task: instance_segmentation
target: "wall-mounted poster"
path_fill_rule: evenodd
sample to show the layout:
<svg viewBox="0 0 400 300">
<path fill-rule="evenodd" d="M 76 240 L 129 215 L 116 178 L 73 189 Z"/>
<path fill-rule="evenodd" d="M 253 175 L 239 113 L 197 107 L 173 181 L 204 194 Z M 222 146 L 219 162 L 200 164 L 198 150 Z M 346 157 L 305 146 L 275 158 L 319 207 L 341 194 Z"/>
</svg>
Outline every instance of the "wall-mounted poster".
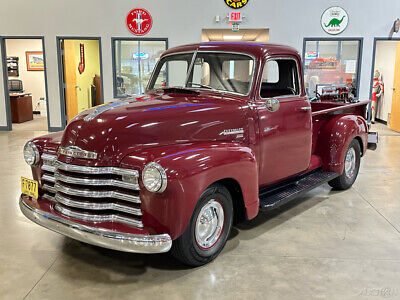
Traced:
<svg viewBox="0 0 400 300">
<path fill-rule="evenodd" d="M 43 52 L 39 51 L 28 51 L 26 52 L 26 56 L 27 70 L 30 71 L 44 71 L 44 65 Z"/>
<path fill-rule="evenodd" d="M 354 74 L 356 73 L 357 67 L 357 60 L 345 60 L 345 73 Z"/>
<path fill-rule="evenodd" d="M 19 75 L 19 57 L 7 57 L 7 68 L 8 76 L 13 76 L 18 77 Z"/>
</svg>

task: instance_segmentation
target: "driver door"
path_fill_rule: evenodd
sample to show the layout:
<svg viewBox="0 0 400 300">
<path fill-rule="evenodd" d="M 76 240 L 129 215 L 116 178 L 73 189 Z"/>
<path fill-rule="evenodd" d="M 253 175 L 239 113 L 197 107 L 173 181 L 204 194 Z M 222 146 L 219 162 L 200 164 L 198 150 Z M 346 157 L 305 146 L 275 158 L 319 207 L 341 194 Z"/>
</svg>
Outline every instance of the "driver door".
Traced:
<svg viewBox="0 0 400 300">
<path fill-rule="evenodd" d="M 310 164 L 312 141 L 312 129 L 311 106 L 300 84 L 299 74 L 300 66 L 299 61 L 294 57 L 279 57 L 275 58 L 270 58 L 265 61 L 259 95 L 257 96 L 256 103 L 260 135 L 259 136 L 260 154 L 259 175 L 260 185 L 265 186 L 271 184 L 300 173 L 306 170 Z"/>
</svg>

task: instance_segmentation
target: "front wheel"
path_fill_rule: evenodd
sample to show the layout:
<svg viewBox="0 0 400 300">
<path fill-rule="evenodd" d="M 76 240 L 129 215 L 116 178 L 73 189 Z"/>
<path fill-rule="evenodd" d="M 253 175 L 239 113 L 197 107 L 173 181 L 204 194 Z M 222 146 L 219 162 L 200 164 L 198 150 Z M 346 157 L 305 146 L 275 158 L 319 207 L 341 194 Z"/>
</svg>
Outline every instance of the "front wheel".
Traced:
<svg viewBox="0 0 400 300">
<path fill-rule="evenodd" d="M 185 264 L 193 267 L 203 265 L 212 261 L 222 250 L 226 243 L 232 225 L 233 215 L 233 207 L 231 195 L 225 187 L 219 184 L 215 184 L 206 189 L 200 197 L 194 211 L 189 223 L 185 231 L 178 239 L 174 241 L 172 249 L 172 255 Z"/>
<path fill-rule="evenodd" d="M 347 150 L 344 161 L 344 168 L 342 174 L 334 179 L 328 182 L 329 185 L 334 188 L 340 190 L 345 190 L 351 187 L 355 181 L 359 172 L 361 156 L 361 150 L 360 145 L 358 141 L 354 139 L 350 144 Z"/>
</svg>

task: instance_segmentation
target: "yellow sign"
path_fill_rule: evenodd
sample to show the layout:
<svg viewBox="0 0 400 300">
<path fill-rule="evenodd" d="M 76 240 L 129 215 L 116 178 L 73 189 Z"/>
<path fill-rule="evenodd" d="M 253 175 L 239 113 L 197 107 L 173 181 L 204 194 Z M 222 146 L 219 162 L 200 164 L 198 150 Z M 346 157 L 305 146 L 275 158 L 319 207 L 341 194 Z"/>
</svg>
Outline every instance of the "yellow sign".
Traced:
<svg viewBox="0 0 400 300">
<path fill-rule="evenodd" d="M 38 182 L 34 180 L 26 179 L 28 178 L 21 177 L 21 192 L 26 195 L 27 195 L 36 199 L 38 199 Z"/>
<path fill-rule="evenodd" d="M 239 9 L 245 6 L 246 4 L 247 6 L 248 0 L 224 0 L 227 5 L 231 8 L 235 9 Z"/>
</svg>

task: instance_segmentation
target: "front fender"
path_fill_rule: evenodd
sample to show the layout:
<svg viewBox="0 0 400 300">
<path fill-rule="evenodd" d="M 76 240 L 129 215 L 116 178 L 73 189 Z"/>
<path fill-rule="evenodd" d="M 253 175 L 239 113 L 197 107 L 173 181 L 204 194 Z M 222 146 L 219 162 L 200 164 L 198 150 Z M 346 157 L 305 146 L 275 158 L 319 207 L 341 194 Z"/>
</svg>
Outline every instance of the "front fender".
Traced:
<svg viewBox="0 0 400 300">
<path fill-rule="evenodd" d="M 143 212 L 143 224 L 155 233 L 167 233 L 174 239 L 180 236 L 186 228 L 199 198 L 206 188 L 216 181 L 227 178 L 231 178 L 237 181 L 241 188 L 248 219 L 253 218 L 258 212 L 258 176 L 256 160 L 254 154 L 251 149 L 237 143 L 216 142 L 212 143 L 196 143 L 166 146 L 147 149 L 129 155 L 122 160 L 121 167 L 127 168 L 139 167 L 140 174 L 146 164 L 154 160 L 166 170 L 168 183 L 166 190 L 162 193 L 152 193 L 147 191 L 140 180 L 140 186 L 141 208 Z"/>
<path fill-rule="evenodd" d="M 355 115 L 339 115 L 332 118 L 321 130 L 319 134 L 319 138 L 317 148 L 317 154 L 322 158 L 323 168 L 326 171 L 335 172 L 342 175 L 344 164 L 344 158 L 348 147 L 351 141 L 355 138 L 359 138 L 361 142 L 361 149 L 362 153 L 365 153 L 367 145 L 368 134 L 367 123 L 363 117 Z"/>
</svg>

